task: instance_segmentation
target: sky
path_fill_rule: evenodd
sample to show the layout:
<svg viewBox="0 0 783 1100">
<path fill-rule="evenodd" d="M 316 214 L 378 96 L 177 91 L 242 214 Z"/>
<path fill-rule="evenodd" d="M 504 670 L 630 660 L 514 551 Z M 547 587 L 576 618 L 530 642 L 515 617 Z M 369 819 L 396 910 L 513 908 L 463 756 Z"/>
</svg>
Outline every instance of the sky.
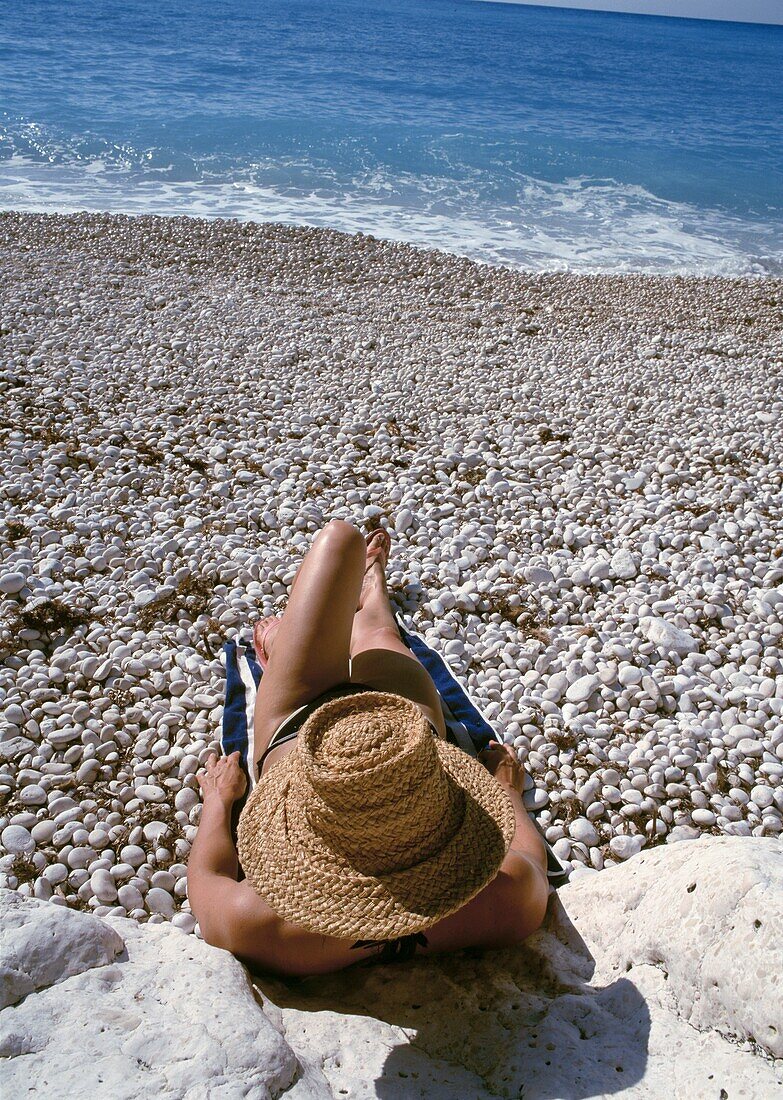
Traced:
<svg viewBox="0 0 783 1100">
<path fill-rule="evenodd" d="M 515 3 L 633 13 L 667 16 L 779 24 L 783 24 L 783 0 L 497 0 L 497 2 Z"/>
</svg>

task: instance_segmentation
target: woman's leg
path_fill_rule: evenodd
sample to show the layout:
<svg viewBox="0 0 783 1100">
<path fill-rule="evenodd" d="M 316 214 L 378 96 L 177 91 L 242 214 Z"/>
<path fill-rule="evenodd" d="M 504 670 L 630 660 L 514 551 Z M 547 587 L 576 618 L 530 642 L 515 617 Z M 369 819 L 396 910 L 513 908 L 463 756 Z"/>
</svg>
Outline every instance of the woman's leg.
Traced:
<svg viewBox="0 0 783 1100">
<path fill-rule="evenodd" d="M 269 660 L 257 693 L 254 718 L 255 762 L 265 749 L 276 727 L 293 711 L 336 684 L 349 680 L 349 656 L 353 620 L 361 590 L 366 558 L 366 543 L 358 529 L 342 521 L 336 520 L 329 523 L 316 537 L 297 574 L 295 585 L 269 651 Z"/>
<path fill-rule="evenodd" d="M 443 738 L 447 734 L 439 695 L 429 674 L 401 639 L 390 605 L 383 566 L 377 560 L 367 571 L 361 588 L 360 607 L 354 617 L 350 643 L 351 663 L 351 680 L 380 691 L 396 693 L 414 701 L 434 724 Z"/>
</svg>

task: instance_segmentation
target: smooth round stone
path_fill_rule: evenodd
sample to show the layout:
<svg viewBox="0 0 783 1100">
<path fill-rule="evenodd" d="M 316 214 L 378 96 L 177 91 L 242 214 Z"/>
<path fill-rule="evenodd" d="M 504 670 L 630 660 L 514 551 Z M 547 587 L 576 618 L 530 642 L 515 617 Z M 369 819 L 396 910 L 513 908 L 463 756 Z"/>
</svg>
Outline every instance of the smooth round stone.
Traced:
<svg viewBox="0 0 783 1100">
<path fill-rule="evenodd" d="M 574 820 L 568 827 L 569 834 L 575 840 L 590 846 L 598 845 L 599 839 L 599 835 L 593 824 L 583 816 Z"/>
<path fill-rule="evenodd" d="M 763 745 L 761 741 L 753 738 L 742 738 L 737 742 L 736 747 L 741 754 L 746 757 L 756 758 L 763 756 Z"/>
<path fill-rule="evenodd" d="M 94 679 L 95 673 L 102 663 L 101 658 L 95 655 L 91 655 L 84 659 L 80 665 L 80 670 L 83 676 L 89 679 Z"/>
<path fill-rule="evenodd" d="M 40 900 L 48 901 L 52 896 L 54 889 L 50 882 L 42 877 L 40 877 L 34 882 L 33 893 L 34 897 Z"/>
<path fill-rule="evenodd" d="M 402 534 L 409 530 L 413 524 L 413 514 L 408 508 L 401 508 L 397 514 L 394 524 L 394 529 L 397 534 Z"/>
<path fill-rule="evenodd" d="M 63 882 L 68 878 L 68 869 L 60 863 L 56 863 L 48 866 L 42 871 L 42 877 L 49 881 L 53 886 Z"/>
<path fill-rule="evenodd" d="M 5 572 L 0 575 L 0 592 L 10 595 L 16 594 L 24 588 L 26 581 L 24 574 L 17 572 Z"/>
<path fill-rule="evenodd" d="M 78 783 L 90 783 L 97 775 L 101 767 L 100 761 L 96 758 L 92 758 L 83 762 L 76 771 L 76 779 Z"/>
<path fill-rule="evenodd" d="M 127 863 L 121 862 L 115 864 L 109 869 L 115 882 L 134 877 L 136 869 Z"/>
<path fill-rule="evenodd" d="M 180 760 L 179 767 L 179 774 L 182 779 L 187 775 L 193 774 L 199 770 L 199 762 L 198 757 L 192 754 L 187 754 Z"/>
<path fill-rule="evenodd" d="M 566 698 L 569 702 L 577 704 L 582 702 L 586 702 L 590 697 L 600 686 L 600 681 L 597 675 L 585 675 L 576 680 L 566 689 Z"/>
<path fill-rule="evenodd" d="M 76 870 L 85 869 L 97 856 L 95 850 L 86 846 L 80 846 L 72 849 L 67 858 L 67 863 L 70 868 Z"/>
<path fill-rule="evenodd" d="M 642 849 L 646 839 L 640 835 L 629 836 L 627 835 L 620 835 L 612 838 L 609 845 L 611 852 L 617 857 L 622 860 L 626 860 L 638 854 Z"/>
<path fill-rule="evenodd" d="M 680 825 L 672 827 L 667 837 L 667 843 L 673 843 L 677 842 L 697 839 L 701 834 L 698 828 L 688 825 Z"/>
<path fill-rule="evenodd" d="M 745 738 L 753 739 L 756 732 L 751 726 L 744 724 L 736 724 L 731 726 L 724 736 L 724 743 L 731 745 L 737 745 L 739 741 Z"/>
<path fill-rule="evenodd" d="M 549 801 L 549 793 L 544 789 L 537 787 L 525 792 L 523 798 L 525 806 L 529 809 L 538 810 L 543 808 Z"/>
<path fill-rule="evenodd" d="M 146 862 L 147 857 L 145 850 L 137 845 L 126 845 L 119 851 L 121 861 L 130 865 L 135 868 L 137 868 Z"/>
<path fill-rule="evenodd" d="M 167 796 L 164 790 L 154 785 L 148 784 L 143 784 L 135 789 L 136 796 L 146 802 L 153 803 L 162 803 L 167 800 Z"/>
<path fill-rule="evenodd" d="M 188 812 L 200 801 L 198 792 L 191 788 L 184 787 L 175 794 L 174 804 L 177 811 Z"/>
<path fill-rule="evenodd" d="M 641 683 L 642 671 L 636 667 L 636 664 L 621 664 L 617 674 L 617 678 L 624 687 L 631 687 Z"/>
<path fill-rule="evenodd" d="M 33 838 L 37 844 L 47 844 L 52 838 L 57 830 L 57 824 L 51 820 L 43 820 L 36 823 L 30 831 Z"/>
<path fill-rule="evenodd" d="M 18 855 L 30 855 L 36 848 L 36 843 L 29 830 L 19 825 L 8 825 L 0 835 L 3 846 L 9 854 Z"/>
<path fill-rule="evenodd" d="M 191 913 L 179 912 L 174 915 L 171 920 L 171 924 L 187 934 L 193 933 L 196 923 L 195 917 Z"/>
<path fill-rule="evenodd" d="M 774 793 L 771 787 L 760 785 L 755 785 L 751 791 L 751 799 L 759 809 L 765 809 L 773 805 L 774 799 Z"/>
<path fill-rule="evenodd" d="M 164 822 L 158 821 L 151 821 L 143 827 L 143 835 L 146 840 L 151 843 L 157 843 L 159 840 L 168 836 L 170 832 L 170 826 Z"/>
<path fill-rule="evenodd" d="M 154 873 L 150 881 L 151 887 L 156 888 L 160 888 L 168 892 L 173 890 L 177 880 L 175 876 L 168 870 L 159 870 Z"/>
<path fill-rule="evenodd" d="M 58 818 L 58 825 L 61 814 L 73 811 L 80 813 L 80 808 L 78 803 L 73 799 L 66 795 L 59 795 L 50 801 L 48 807 L 48 813 L 54 817 Z M 74 819 L 73 815 L 68 819 L 63 818 L 63 821 Z"/>
<path fill-rule="evenodd" d="M 713 825 L 716 820 L 716 815 L 712 811 L 705 808 L 694 809 L 691 814 L 692 821 L 697 825 L 708 827 Z"/>
<path fill-rule="evenodd" d="M 47 800 L 47 792 L 41 787 L 35 784 L 31 784 L 22 788 L 18 794 L 19 801 L 24 805 L 29 806 L 38 806 L 45 805 Z"/>
<path fill-rule="evenodd" d="M 136 887 L 129 884 L 124 884 L 117 889 L 117 898 L 120 904 L 124 906 L 126 910 L 139 909 L 144 909 L 144 899 L 142 893 Z"/>
<path fill-rule="evenodd" d="M 78 740 L 81 736 L 81 730 L 74 728 L 55 729 L 47 735 L 46 739 L 53 748 L 60 749 L 65 748 L 69 745 Z"/>
<path fill-rule="evenodd" d="M 157 913 L 165 916 L 169 916 L 173 915 L 174 909 L 174 901 L 170 894 L 164 889 L 152 887 L 147 892 L 145 900 L 147 907 L 151 913 Z"/>
<path fill-rule="evenodd" d="M 110 842 L 110 838 L 104 828 L 96 828 L 89 832 L 87 839 L 88 844 L 99 851 L 109 846 Z"/>
<path fill-rule="evenodd" d="M 113 879 L 109 871 L 105 869 L 99 869 L 92 872 L 90 878 L 90 882 L 94 895 L 103 903 L 110 903 L 115 901 L 119 895 Z"/>
<path fill-rule="evenodd" d="M 567 837 L 562 837 L 554 842 L 552 849 L 557 857 L 562 860 L 566 860 L 569 858 L 571 851 L 571 842 Z"/>
</svg>

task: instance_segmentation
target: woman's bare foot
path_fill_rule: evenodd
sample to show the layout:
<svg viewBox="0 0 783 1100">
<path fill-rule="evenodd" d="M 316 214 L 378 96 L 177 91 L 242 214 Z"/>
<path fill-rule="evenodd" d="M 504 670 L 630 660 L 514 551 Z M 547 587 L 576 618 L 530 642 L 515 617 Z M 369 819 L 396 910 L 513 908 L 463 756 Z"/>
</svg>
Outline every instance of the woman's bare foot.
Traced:
<svg viewBox="0 0 783 1100">
<path fill-rule="evenodd" d="M 365 573 L 359 600 L 357 611 L 362 609 L 365 599 L 376 587 L 380 583 L 385 591 L 385 574 L 391 543 L 391 537 L 388 531 L 382 528 L 378 528 L 366 536 L 367 548 Z"/>
<path fill-rule="evenodd" d="M 253 643 L 257 659 L 262 669 L 266 669 L 272 649 L 274 638 L 281 621 L 278 616 L 272 615 L 255 622 L 253 629 Z"/>
</svg>

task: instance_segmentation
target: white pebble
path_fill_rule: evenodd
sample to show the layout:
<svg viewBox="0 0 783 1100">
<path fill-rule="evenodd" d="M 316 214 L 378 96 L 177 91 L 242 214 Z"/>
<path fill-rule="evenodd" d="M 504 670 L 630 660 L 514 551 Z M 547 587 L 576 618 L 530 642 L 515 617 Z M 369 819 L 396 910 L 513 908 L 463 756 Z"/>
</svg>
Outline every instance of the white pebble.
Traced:
<svg viewBox="0 0 783 1100">
<path fill-rule="evenodd" d="M 173 915 L 174 909 L 174 902 L 170 894 L 164 889 L 154 887 L 148 890 L 145 900 L 147 907 L 151 913 L 157 913 L 167 916 Z"/>
<path fill-rule="evenodd" d="M 626 860 L 636 855 L 642 850 L 645 841 L 643 836 L 639 835 L 620 835 L 612 837 L 609 844 L 611 852 L 621 860 Z"/>
</svg>

